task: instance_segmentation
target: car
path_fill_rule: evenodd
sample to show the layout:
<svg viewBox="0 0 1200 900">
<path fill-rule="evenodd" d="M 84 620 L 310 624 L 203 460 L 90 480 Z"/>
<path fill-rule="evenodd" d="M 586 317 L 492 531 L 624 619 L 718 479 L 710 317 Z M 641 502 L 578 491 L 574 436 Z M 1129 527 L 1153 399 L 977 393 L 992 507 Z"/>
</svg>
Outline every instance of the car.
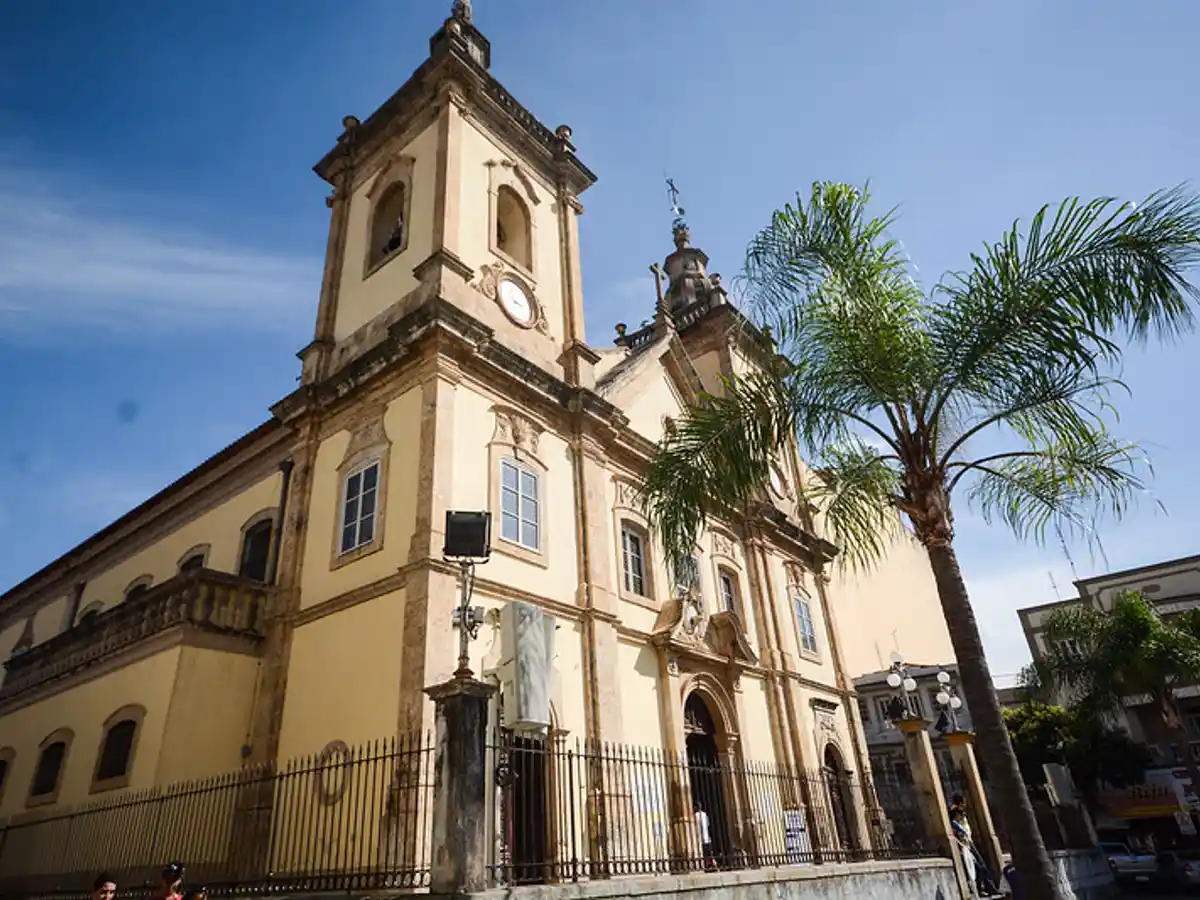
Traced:
<svg viewBox="0 0 1200 900">
<path fill-rule="evenodd" d="M 1109 867 L 1116 881 L 1123 884 L 1143 884 L 1156 883 L 1161 880 L 1158 857 L 1151 853 L 1132 851 L 1125 843 L 1111 842 L 1102 842 L 1100 846 L 1107 856 Z"/>
</svg>

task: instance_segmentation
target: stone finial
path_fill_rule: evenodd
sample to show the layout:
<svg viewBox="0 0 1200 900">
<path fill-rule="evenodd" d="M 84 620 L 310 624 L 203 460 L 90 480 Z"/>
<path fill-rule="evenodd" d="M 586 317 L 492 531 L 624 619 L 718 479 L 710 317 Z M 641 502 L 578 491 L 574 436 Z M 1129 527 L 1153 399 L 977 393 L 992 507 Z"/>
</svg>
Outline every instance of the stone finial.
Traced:
<svg viewBox="0 0 1200 900">
<path fill-rule="evenodd" d="M 627 326 L 626 323 L 620 322 L 616 324 L 615 328 L 618 338 L 624 338 L 627 330 Z"/>
<path fill-rule="evenodd" d="M 690 228 L 681 220 L 675 222 L 672 229 L 674 242 L 677 249 L 681 250 L 689 246 L 690 242 Z"/>
<path fill-rule="evenodd" d="M 565 124 L 561 124 L 556 128 L 555 133 L 557 137 L 565 141 L 570 141 L 572 137 L 573 132 L 570 126 Z"/>
<path fill-rule="evenodd" d="M 469 24 L 472 22 L 472 7 L 471 0 L 454 0 L 451 13 L 453 18 Z"/>
<path fill-rule="evenodd" d="M 342 123 L 345 132 L 351 132 L 361 124 L 359 119 L 356 116 L 350 115 L 343 116 Z"/>
<path fill-rule="evenodd" d="M 721 275 L 718 273 L 712 273 L 710 276 L 710 281 L 714 287 L 721 287 Z"/>
</svg>

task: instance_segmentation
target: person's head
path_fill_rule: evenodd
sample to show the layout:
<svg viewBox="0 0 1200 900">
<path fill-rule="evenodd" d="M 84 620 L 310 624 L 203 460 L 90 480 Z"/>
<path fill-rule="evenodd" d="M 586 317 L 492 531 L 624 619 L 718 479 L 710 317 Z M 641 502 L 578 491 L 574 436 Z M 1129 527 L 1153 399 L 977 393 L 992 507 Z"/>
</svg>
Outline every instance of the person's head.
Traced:
<svg viewBox="0 0 1200 900">
<path fill-rule="evenodd" d="M 114 878 L 106 873 L 100 873 L 94 881 L 91 896 L 92 900 L 113 900 L 117 889 L 117 886 Z"/>
<path fill-rule="evenodd" d="M 965 815 L 964 811 L 961 806 L 953 806 L 950 811 L 950 817 L 952 821 L 960 822 L 964 819 Z"/>
<path fill-rule="evenodd" d="M 163 889 L 169 892 L 178 892 L 183 880 L 185 869 L 184 864 L 180 862 L 170 862 L 163 869 L 161 875 L 161 881 Z"/>
<path fill-rule="evenodd" d="M 952 796 L 952 806 L 959 807 L 965 807 L 965 800 L 962 794 L 957 793 Z"/>
</svg>

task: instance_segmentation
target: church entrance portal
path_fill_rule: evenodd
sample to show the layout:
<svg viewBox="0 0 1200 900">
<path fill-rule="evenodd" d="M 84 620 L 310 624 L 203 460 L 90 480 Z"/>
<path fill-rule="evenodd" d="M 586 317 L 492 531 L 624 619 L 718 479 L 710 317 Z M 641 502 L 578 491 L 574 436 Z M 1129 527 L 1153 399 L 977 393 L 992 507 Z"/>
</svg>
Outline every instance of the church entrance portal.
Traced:
<svg viewBox="0 0 1200 900">
<path fill-rule="evenodd" d="M 687 699 L 684 709 L 684 727 L 692 806 L 697 823 L 698 839 L 703 840 L 700 810 L 707 816 L 710 846 L 702 848 L 705 867 L 722 866 L 730 857 L 729 820 L 725 786 L 726 772 L 722 766 L 717 740 L 717 729 L 707 704 L 698 694 L 692 693 Z"/>
<path fill-rule="evenodd" d="M 841 850 L 846 853 L 858 849 L 855 831 L 852 826 L 848 813 L 849 785 L 841 755 L 831 743 L 825 747 L 823 773 L 837 840 Z"/>
</svg>

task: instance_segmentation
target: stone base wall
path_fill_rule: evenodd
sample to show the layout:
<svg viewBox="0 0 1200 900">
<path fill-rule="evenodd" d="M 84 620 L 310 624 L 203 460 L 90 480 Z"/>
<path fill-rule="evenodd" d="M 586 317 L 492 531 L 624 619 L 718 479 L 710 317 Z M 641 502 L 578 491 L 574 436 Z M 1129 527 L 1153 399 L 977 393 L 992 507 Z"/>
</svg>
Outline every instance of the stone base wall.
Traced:
<svg viewBox="0 0 1200 900">
<path fill-rule="evenodd" d="M 857 900 L 959 900 L 952 862 L 945 859 L 921 859 L 842 864 L 830 864 L 668 876 L 625 877 L 567 884 L 526 886 L 488 891 L 470 895 L 473 900 L 615 900 L 636 897 L 640 900 L 842 900 L 853 897 Z"/>
</svg>

